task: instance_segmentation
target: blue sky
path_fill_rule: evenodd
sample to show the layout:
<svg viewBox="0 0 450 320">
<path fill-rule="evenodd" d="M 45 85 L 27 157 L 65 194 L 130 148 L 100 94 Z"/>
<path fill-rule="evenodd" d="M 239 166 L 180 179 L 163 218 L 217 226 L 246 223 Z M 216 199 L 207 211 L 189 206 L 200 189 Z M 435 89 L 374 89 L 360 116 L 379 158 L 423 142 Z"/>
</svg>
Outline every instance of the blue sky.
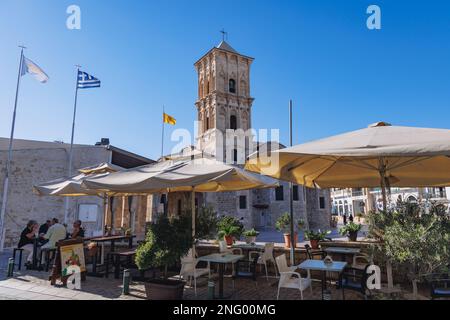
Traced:
<svg viewBox="0 0 450 320">
<path fill-rule="evenodd" d="M 225 28 L 229 34 L 228 41 L 237 51 L 255 58 L 251 76 L 252 94 L 255 98 L 252 119 L 254 128 L 281 128 L 281 142 L 288 142 L 288 99 L 294 99 L 294 143 L 299 143 L 363 127 L 380 120 L 400 125 L 449 128 L 450 106 L 450 3 L 446 1 L 317 0 L 287 1 L 230 0 L 226 1 L 168 1 L 0 0 L 0 137 L 9 136 L 19 57 L 18 43 L 28 46 L 25 55 L 41 66 L 50 76 L 49 83 L 42 85 L 29 76 L 22 78 L 15 138 L 70 142 L 71 121 L 75 80 L 75 64 L 81 64 L 83 69 L 102 80 L 102 88 L 80 91 L 75 142 L 93 144 L 102 137 L 109 137 L 113 145 L 154 158 L 160 156 L 162 104 L 178 120 L 177 127 L 166 127 L 166 151 L 174 144 L 169 141 L 171 130 L 178 128 L 192 129 L 196 114 L 194 103 L 196 99 L 196 73 L 192 64 L 222 39 L 219 30 Z M 382 29 L 374 31 L 366 28 L 366 8 L 371 4 L 380 5 L 382 12 Z M 82 30 L 68 30 L 65 25 L 67 17 L 66 8 L 72 4 L 80 5 L 82 15 Z"/>
</svg>

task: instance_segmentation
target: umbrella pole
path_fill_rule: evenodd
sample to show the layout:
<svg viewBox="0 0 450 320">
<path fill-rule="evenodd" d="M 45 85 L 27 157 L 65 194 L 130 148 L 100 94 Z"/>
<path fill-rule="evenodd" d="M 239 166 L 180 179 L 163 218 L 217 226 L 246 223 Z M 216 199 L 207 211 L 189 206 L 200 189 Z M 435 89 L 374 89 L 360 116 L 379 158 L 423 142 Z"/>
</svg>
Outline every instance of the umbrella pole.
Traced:
<svg viewBox="0 0 450 320">
<path fill-rule="evenodd" d="M 379 172 L 381 180 L 381 187 L 383 206 L 383 211 L 386 212 L 387 210 L 387 205 L 386 186 L 386 169 L 383 158 L 381 157 L 379 160 Z"/>
<path fill-rule="evenodd" d="M 103 206 L 104 204 L 103 211 L 103 215 L 101 225 L 101 230 L 103 236 L 104 234 L 104 230 L 107 223 L 108 207 L 108 197 L 106 193 L 103 196 Z"/>
<path fill-rule="evenodd" d="M 383 205 L 383 213 L 387 213 L 387 205 L 386 184 L 386 172 L 385 165 L 382 157 L 379 161 L 380 169 L 379 169 L 381 180 L 381 186 Z M 392 266 L 390 261 L 388 260 L 386 263 L 387 284 L 388 288 L 388 289 L 392 289 L 394 287 L 393 284 L 393 279 Z"/>
<path fill-rule="evenodd" d="M 193 257 L 195 260 L 195 231 L 196 221 L 195 202 L 195 191 L 194 187 L 192 187 L 191 198 L 191 203 L 192 221 L 192 237 L 194 242 L 193 244 L 192 251 Z"/>
<path fill-rule="evenodd" d="M 295 249 L 296 243 L 295 239 L 294 220 L 293 198 L 293 183 L 289 183 L 290 189 L 290 237 L 291 243 L 290 254 L 291 266 L 295 266 Z"/>
</svg>

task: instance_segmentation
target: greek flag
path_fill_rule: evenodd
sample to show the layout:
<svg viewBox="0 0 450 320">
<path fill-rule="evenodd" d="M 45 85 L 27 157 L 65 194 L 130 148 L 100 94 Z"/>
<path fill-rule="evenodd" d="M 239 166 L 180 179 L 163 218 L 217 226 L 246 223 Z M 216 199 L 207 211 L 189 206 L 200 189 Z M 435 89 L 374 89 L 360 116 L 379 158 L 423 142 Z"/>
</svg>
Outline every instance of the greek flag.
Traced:
<svg viewBox="0 0 450 320">
<path fill-rule="evenodd" d="M 100 87 L 100 82 L 101 81 L 85 72 L 79 71 L 78 72 L 78 79 L 77 86 L 79 89 L 92 88 Z"/>
</svg>

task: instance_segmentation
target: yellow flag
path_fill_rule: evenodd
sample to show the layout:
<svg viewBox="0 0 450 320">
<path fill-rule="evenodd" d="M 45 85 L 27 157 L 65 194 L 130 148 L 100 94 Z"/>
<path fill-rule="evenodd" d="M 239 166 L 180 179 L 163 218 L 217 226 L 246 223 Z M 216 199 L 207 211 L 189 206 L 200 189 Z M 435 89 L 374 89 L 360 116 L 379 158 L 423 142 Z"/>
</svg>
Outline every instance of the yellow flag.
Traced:
<svg viewBox="0 0 450 320">
<path fill-rule="evenodd" d="M 176 119 L 169 115 L 165 113 L 163 113 L 163 122 L 166 123 L 167 123 L 171 125 L 175 125 L 176 123 Z"/>
</svg>

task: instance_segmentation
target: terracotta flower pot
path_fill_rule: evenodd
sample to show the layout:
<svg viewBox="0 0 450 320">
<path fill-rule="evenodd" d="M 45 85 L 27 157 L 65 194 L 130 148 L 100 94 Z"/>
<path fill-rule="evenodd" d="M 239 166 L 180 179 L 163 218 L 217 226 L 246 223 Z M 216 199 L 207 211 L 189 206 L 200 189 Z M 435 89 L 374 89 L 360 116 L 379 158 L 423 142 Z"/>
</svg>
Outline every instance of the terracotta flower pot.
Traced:
<svg viewBox="0 0 450 320">
<path fill-rule="evenodd" d="M 225 236 L 224 238 L 226 242 L 227 245 L 229 246 L 233 245 L 233 236 Z"/>
<path fill-rule="evenodd" d="M 285 235 L 284 233 L 285 247 L 290 248 L 291 248 L 291 237 L 290 233 L 286 233 Z M 294 235 L 294 248 L 295 248 L 298 241 L 298 235 L 296 232 Z"/>
<path fill-rule="evenodd" d="M 321 240 L 310 240 L 310 244 L 312 249 L 318 249 L 319 247 L 319 241 Z"/>
</svg>

